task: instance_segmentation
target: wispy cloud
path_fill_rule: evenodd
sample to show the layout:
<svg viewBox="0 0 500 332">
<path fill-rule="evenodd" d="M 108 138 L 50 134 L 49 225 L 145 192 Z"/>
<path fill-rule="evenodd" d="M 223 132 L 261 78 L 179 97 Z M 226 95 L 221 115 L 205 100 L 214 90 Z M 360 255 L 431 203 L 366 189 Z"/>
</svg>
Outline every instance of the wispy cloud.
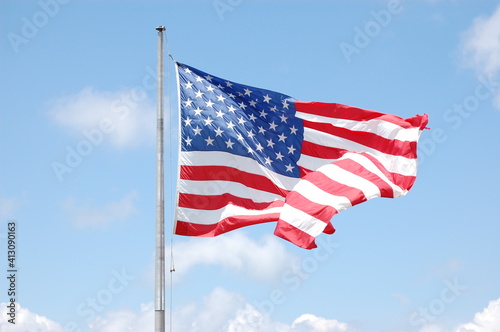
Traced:
<svg viewBox="0 0 500 332">
<path fill-rule="evenodd" d="M 130 215 L 136 211 L 134 200 L 138 197 L 134 191 L 119 200 L 110 202 L 100 206 L 96 206 L 91 202 L 81 202 L 73 197 L 67 198 L 62 204 L 64 210 L 67 214 L 70 221 L 76 228 L 105 228 L 112 224 L 126 219 Z"/>
<path fill-rule="evenodd" d="M 143 90 L 135 89 L 125 89 L 118 91 L 99 91 L 89 87 L 73 95 L 64 96 L 50 101 L 50 108 L 49 115 L 55 122 L 72 132 L 85 138 L 85 133 L 100 130 L 104 137 L 103 142 L 109 142 L 114 148 L 123 148 L 134 147 L 144 144 L 150 144 L 154 142 L 155 128 L 155 107 Z"/>
<path fill-rule="evenodd" d="M 465 65 L 474 69 L 479 76 L 498 79 L 500 75 L 500 5 L 491 16 L 477 17 L 473 23 L 463 34 L 462 39 L 461 49 Z M 497 94 L 493 102 L 495 107 L 500 109 L 500 95 L 497 90 Z"/>
<path fill-rule="evenodd" d="M 258 242 L 246 237 L 243 232 L 236 232 L 227 235 L 211 238 L 196 238 L 183 242 L 176 243 L 174 247 L 174 251 L 176 266 L 176 271 L 175 276 L 180 278 L 192 268 L 197 265 L 213 265 L 232 270 L 237 271 L 252 278 L 262 281 L 275 282 L 279 280 L 284 270 L 297 263 L 298 257 L 288 252 L 282 241 L 271 235 L 265 236 Z"/>
</svg>

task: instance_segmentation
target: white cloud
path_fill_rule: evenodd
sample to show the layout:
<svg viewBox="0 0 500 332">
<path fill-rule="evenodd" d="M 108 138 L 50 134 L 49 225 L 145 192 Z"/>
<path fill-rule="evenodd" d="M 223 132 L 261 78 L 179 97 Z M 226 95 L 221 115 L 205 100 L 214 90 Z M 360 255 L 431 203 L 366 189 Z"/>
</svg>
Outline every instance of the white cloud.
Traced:
<svg viewBox="0 0 500 332">
<path fill-rule="evenodd" d="M 176 270 L 175 277 L 181 277 L 193 267 L 200 264 L 221 266 L 222 267 L 241 272 L 246 275 L 261 281 L 278 281 L 285 270 L 298 262 L 298 258 L 287 251 L 283 243 L 276 237 L 269 235 L 264 236 L 260 242 L 256 242 L 244 235 L 244 232 L 235 232 L 212 238 L 194 238 L 184 242 L 179 242 L 174 245 L 175 266 Z"/>
<path fill-rule="evenodd" d="M 110 202 L 102 206 L 94 206 L 90 203 L 78 203 L 74 197 L 70 197 L 62 203 L 63 208 L 66 212 L 72 224 L 78 228 L 84 228 L 88 227 L 93 228 L 104 228 L 112 224 L 123 220 L 136 211 L 134 201 L 137 197 L 136 192 L 131 192 L 118 201 Z"/>
<path fill-rule="evenodd" d="M 307 332 L 311 331 L 318 332 L 343 332 L 352 331 L 348 324 L 340 322 L 334 319 L 327 319 L 310 314 L 304 314 L 299 317 L 293 322 L 291 327 L 293 332 Z"/>
<path fill-rule="evenodd" d="M 199 301 L 188 303 L 181 306 L 174 310 L 172 325 L 174 331 L 194 332 L 353 332 L 358 330 L 349 324 L 333 319 L 329 319 L 310 314 L 304 314 L 298 317 L 290 324 L 272 320 L 271 316 L 258 310 L 246 301 L 243 295 L 229 291 L 218 286 L 209 294 Z M 143 304 L 138 312 L 127 309 L 107 312 L 95 318 L 89 325 L 89 332 L 135 332 L 152 331 L 154 327 L 154 308 L 153 303 Z M 57 323 L 45 317 L 38 315 L 18 306 L 16 325 L 12 325 L 4 320 L 0 320 L 0 331 L 5 332 L 29 331 L 46 332 L 64 332 L 63 328 Z M 459 326 L 452 332 L 500 332 L 500 298 L 493 301 L 481 312 L 475 314 L 473 322 L 467 323 Z M 418 332 L 446 332 L 447 330 L 440 325 L 430 324 L 421 328 Z M 6 307 L 7 303 L 0 303 L 0 316 L 7 317 L 8 312 Z M 168 313 L 166 325 L 169 326 Z"/>
<path fill-rule="evenodd" d="M 28 309 L 21 307 L 21 305 L 17 304 L 17 309 L 15 315 L 15 324 L 10 323 L 6 320 L 12 317 L 9 316 L 10 311 L 7 307 L 8 303 L 0 303 L 0 331 L 5 332 L 35 331 L 38 332 L 65 332 L 61 325 L 43 316 L 38 315 L 29 311 Z"/>
<path fill-rule="evenodd" d="M 108 142 L 114 147 L 119 148 L 134 147 L 144 143 L 153 143 L 156 131 L 156 114 L 155 107 L 149 100 L 144 90 L 138 89 L 125 89 L 114 92 L 101 92 L 89 87 L 76 94 L 59 98 L 52 101 L 49 114 L 55 122 L 73 132 L 85 137 L 89 136 L 91 132 L 99 131 L 103 137 L 96 145 L 102 142 Z"/>
<path fill-rule="evenodd" d="M 490 301 L 488 306 L 481 312 L 475 314 L 473 322 L 468 323 L 462 325 L 457 328 L 455 332 L 496 332 L 500 331 L 500 298 L 494 301 Z"/>
<path fill-rule="evenodd" d="M 479 77 L 485 77 L 495 82 L 497 86 L 500 72 L 500 6 L 498 6 L 494 13 L 488 17 L 480 17 L 476 18 L 471 26 L 463 35 L 461 50 L 464 57 L 465 64 L 473 68 Z M 500 94 L 498 86 L 493 97 L 493 105 L 500 110 Z"/>
<path fill-rule="evenodd" d="M 477 70 L 479 74 L 488 76 L 493 75 L 497 75 L 500 69 L 500 43 L 498 42 L 500 39 L 500 5 L 490 17 L 480 17 L 475 19 L 471 27 L 465 32 L 462 47 L 463 52 L 466 57 L 467 63 Z"/>
</svg>

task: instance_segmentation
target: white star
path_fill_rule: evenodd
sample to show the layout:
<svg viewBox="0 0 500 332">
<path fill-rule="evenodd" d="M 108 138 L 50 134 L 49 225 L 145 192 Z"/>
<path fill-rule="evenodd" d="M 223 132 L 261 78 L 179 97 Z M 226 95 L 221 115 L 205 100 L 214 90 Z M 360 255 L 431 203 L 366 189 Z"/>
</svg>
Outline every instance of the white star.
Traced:
<svg viewBox="0 0 500 332">
<path fill-rule="evenodd" d="M 206 126 L 211 125 L 213 121 L 209 116 L 208 118 L 204 120 Z"/>
<path fill-rule="evenodd" d="M 288 109 L 289 104 L 288 104 L 286 100 L 285 100 L 281 103 L 283 103 L 283 108 Z"/>
<path fill-rule="evenodd" d="M 191 106 L 191 105 L 193 101 L 189 98 L 185 101 L 184 102 L 184 103 L 186 107 Z"/>
<path fill-rule="evenodd" d="M 216 137 L 218 136 L 222 136 L 223 130 L 219 129 L 221 128 L 219 127 L 215 130 L 216 136 Z"/>
<path fill-rule="evenodd" d="M 243 94 L 250 96 L 250 94 L 253 92 L 247 88 L 244 89 L 245 93 Z"/>
<path fill-rule="evenodd" d="M 234 94 L 230 93 L 228 94 L 231 99 L 237 98 L 236 97 Z"/>
<path fill-rule="evenodd" d="M 287 137 L 288 136 L 283 135 L 285 134 L 283 133 L 279 135 L 278 134 L 279 140 L 280 141 L 285 142 L 285 141 Z"/>
<path fill-rule="evenodd" d="M 202 97 L 204 93 L 202 91 L 198 90 L 199 91 L 195 92 L 195 96 L 198 98 L 202 98 Z"/>
<path fill-rule="evenodd" d="M 209 75 L 207 75 L 206 77 L 205 75 L 205 79 L 211 82 L 211 81 L 213 77 Z"/>
<path fill-rule="evenodd" d="M 232 148 L 230 149 L 234 148 L 232 147 L 235 143 L 230 140 L 232 139 L 229 139 L 229 140 L 225 142 L 227 146 L 227 148 Z"/>
<path fill-rule="evenodd" d="M 227 87 L 232 87 L 233 83 L 232 83 L 228 81 L 224 82 L 226 83 Z"/>
<path fill-rule="evenodd" d="M 188 138 L 185 139 L 186 145 L 189 146 L 191 145 L 192 139 L 188 137 Z"/>
<path fill-rule="evenodd" d="M 259 130 L 260 135 L 261 134 L 265 134 L 266 130 L 261 126 L 258 126 Z"/>
<path fill-rule="evenodd" d="M 286 123 L 287 118 L 288 119 L 283 113 L 280 117 L 281 121 Z"/>
<path fill-rule="evenodd" d="M 184 121 L 186 126 L 190 126 L 191 124 L 192 119 L 188 118 L 187 117 Z"/>
<path fill-rule="evenodd" d="M 232 128 L 236 125 L 231 122 L 233 121 L 229 121 L 227 124 L 227 127 L 230 129 L 234 129 Z"/>
<path fill-rule="evenodd" d="M 271 123 L 270 124 L 270 128 L 271 130 L 275 130 L 278 125 L 275 124 L 274 121 Z"/>
<path fill-rule="evenodd" d="M 233 112 L 237 109 L 232 106 L 234 105 L 230 105 L 228 108 L 228 112 L 235 113 Z"/>
<path fill-rule="evenodd" d="M 293 167 L 290 163 L 289 165 L 285 165 L 286 167 L 286 171 L 289 172 L 293 172 L 294 165 Z"/>
<path fill-rule="evenodd" d="M 201 110 L 198 106 L 198 108 L 194 110 L 195 114 L 195 115 L 200 116 L 202 111 L 204 110 Z"/>
<path fill-rule="evenodd" d="M 289 129 L 291 130 L 291 134 L 296 134 L 297 130 L 298 131 L 297 127 L 296 129 L 294 125 Z"/>
<path fill-rule="evenodd" d="M 222 95 L 217 96 L 218 101 L 223 102 L 225 101 L 223 100 L 227 99 L 221 94 Z"/>
<path fill-rule="evenodd" d="M 276 106 L 272 106 L 274 107 L 270 108 L 271 111 L 276 112 L 278 110 Z"/>
<path fill-rule="evenodd" d="M 248 149 L 248 153 L 251 154 L 254 152 L 252 148 L 249 147 Z"/>
<path fill-rule="evenodd" d="M 207 107 L 213 107 L 214 103 L 210 100 L 209 100 L 205 102 Z"/>
<path fill-rule="evenodd" d="M 252 130 L 248 131 L 247 132 L 249 138 L 253 138 L 255 135 Z"/>
<path fill-rule="evenodd" d="M 251 107 L 255 107 L 257 103 L 256 101 L 252 100 L 250 101 L 249 102 L 249 103 Z"/>
<path fill-rule="evenodd" d="M 258 118 L 256 117 L 252 114 L 250 114 L 249 119 L 252 121 L 254 121 Z"/>
<path fill-rule="evenodd" d="M 266 157 L 265 160 L 265 164 L 267 164 L 271 165 L 272 161 L 270 157 Z"/>
<path fill-rule="evenodd" d="M 185 83 L 185 88 L 188 89 L 192 89 L 193 83 L 191 82 L 187 82 L 189 83 Z"/>
<path fill-rule="evenodd" d="M 211 86 L 206 87 L 207 91 L 212 92 L 214 91 L 214 87 L 210 85 Z"/>
<path fill-rule="evenodd" d="M 208 138 L 204 140 L 207 142 L 207 146 L 210 145 L 214 146 L 213 145 L 213 143 L 214 139 L 211 139 L 209 136 Z"/>
<path fill-rule="evenodd" d="M 242 108 L 244 111 L 245 109 L 247 106 L 242 102 L 238 104 L 240 108 Z"/>
<path fill-rule="evenodd" d="M 269 97 L 267 93 L 264 97 L 264 102 L 265 102 L 269 103 L 272 98 Z"/>
<path fill-rule="evenodd" d="M 239 117 L 241 118 L 238 118 L 238 123 L 240 124 L 244 124 L 246 122 L 243 117 Z"/>
<path fill-rule="evenodd" d="M 284 155 L 283 156 L 279 150 L 278 153 L 276 155 L 276 159 L 280 160 L 281 161 L 283 159 Z"/>
<path fill-rule="evenodd" d="M 219 117 L 223 117 L 224 116 L 224 112 L 223 114 L 222 110 L 220 110 L 216 112 L 216 116 Z"/>
<path fill-rule="evenodd" d="M 201 133 L 202 129 L 198 126 L 195 128 L 193 128 L 194 134 L 197 135 L 201 135 Z"/>
<path fill-rule="evenodd" d="M 288 154 L 294 154 L 295 149 L 296 150 L 293 146 L 292 144 L 290 147 L 287 147 L 288 151 Z"/>
<path fill-rule="evenodd" d="M 270 140 L 267 140 L 267 144 L 268 142 L 267 146 L 273 148 L 276 143 L 273 142 L 272 139 L 268 139 Z"/>
<path fill-rule="evenodd" d="M 244 139 L 242 135 L 240 134 L 242 133 L 238 133 L 237 135 L 237 139 L 240 141 L 243 141 Z"/>
<path fill-rule="evenodd" d="M 197 76 L 196 79 L 197 82 L 202 82 L 203 80 L 201 77 Z"/>
<path fill-rule="evenodd" d="M 268 115 L 268 113 L 266 113 L 263 109 L 260 113 L 260 116 L 264 118 L 265 118 L 266 115 Z"/>
<path fill-rule="evenodd" d="M 191 74 L 192 72 L 190 69 L 186 67 L 185 70 L 186 73 Z"/>
<path fill-rule="evenodd" d="M 263 150 L 264 149 L 260 143 L 257 143 L 256 147 L 257 145 L 257 151 L 259 151 L 259 152 Z"/>
</svg>

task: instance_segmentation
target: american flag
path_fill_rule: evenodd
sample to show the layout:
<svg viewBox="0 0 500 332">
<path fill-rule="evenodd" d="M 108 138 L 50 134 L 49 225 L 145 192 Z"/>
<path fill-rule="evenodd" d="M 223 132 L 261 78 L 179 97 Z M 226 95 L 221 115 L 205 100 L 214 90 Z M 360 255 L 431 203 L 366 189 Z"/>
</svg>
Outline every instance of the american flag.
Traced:
<svg viewBox="0 0 500 332">
<path fill-rule="evenodd" d="M 301 247 L 310 249 L 316 247 L 314 239 L 323 232 L 331 234 L 335 231 L 330 220 L 338 212 L 374 197 L 398 197 L 406 194 L 415 181 L 417 165 L 417 141 L 427 122 L 427 115 L 418 115 L 409 119 L 334 103 L 301 102 L 281 93 L 240 84 L 211 75 L 181 63 L 177 63 L 181 117 L 181 142 L 175 234 L 189 236 L 215 236 L 245 226 L 267 222 L 277 222 L 275 234 Z"/>
</svg>

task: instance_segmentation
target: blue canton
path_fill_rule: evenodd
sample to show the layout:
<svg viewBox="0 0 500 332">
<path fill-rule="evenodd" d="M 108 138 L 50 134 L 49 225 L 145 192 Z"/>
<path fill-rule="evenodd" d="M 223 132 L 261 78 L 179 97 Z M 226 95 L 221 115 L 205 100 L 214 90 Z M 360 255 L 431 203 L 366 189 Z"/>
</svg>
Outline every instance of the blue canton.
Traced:
<svg viewBox="0 0 500 332">
<path fill-rule="evenodd" d="M 304 131 L 302 120 L 295 117 L 294 99 L 284 94 L 240 84 L 212 76 L 195 68 L 177 62 L 179 75 L 181 114 L 181 150 L 186 151 L 222 151 L 254 159 L 266 168 L 283 175 L 294 177 L 300 177 L 300 171 L 297 162 L 300 157 Z"/>
</svg>

